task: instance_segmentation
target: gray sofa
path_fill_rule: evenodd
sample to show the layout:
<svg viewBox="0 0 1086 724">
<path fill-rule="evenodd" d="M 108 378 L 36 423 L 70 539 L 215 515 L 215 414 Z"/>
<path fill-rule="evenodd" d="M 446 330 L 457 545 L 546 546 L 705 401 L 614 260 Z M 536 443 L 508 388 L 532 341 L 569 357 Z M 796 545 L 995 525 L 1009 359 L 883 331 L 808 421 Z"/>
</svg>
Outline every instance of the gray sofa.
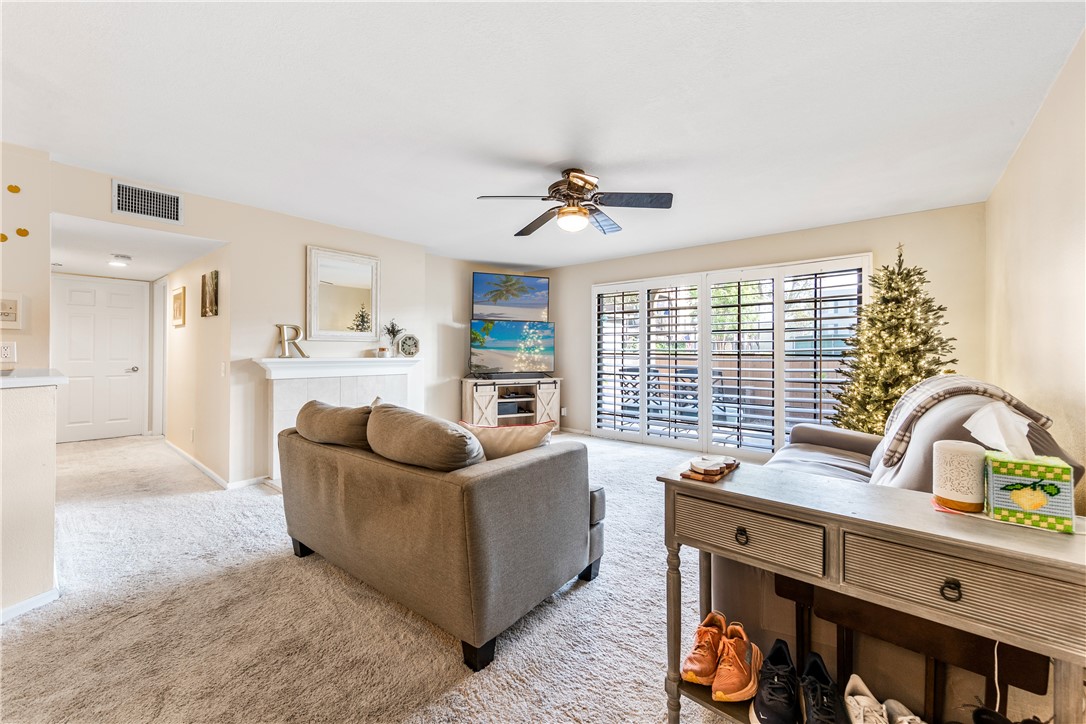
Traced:
<svg viewBox="0 0 1086 724">
<path fill-rule="evenodd" d="M 371 451 L 310 441 L 291 428 L 279 433 L 279 444 L 287 528 L 298 557 L 313 551 L 462 640 L 465 664 L 477 672 L 493 659 L 497 635 L 574 577 L 590 581 L 597 575 L 603 550 L 604 497 L 602 487 L 590 492 L 586 446 L 576 442 L 557 443 L 444 473 L 393 461 Z"/>
<path fill-rule="evenodd" d="M 962 395 L 944 399 L 925 412 L 914 424 L 906 454 L 894 467 L 883 465 L 884 437 L 827 426 L 810 424 L 798 424 L 791 429 L 789 443 L 775 453 L 764 466 L 769 467 L 927 492 L 932 491 L 932 454 L 934 442 L 941 440 L 959 440 L 977 442 L 963 425 L 978 409 L 992 402 L 992 398 L 979 395 Z M 1075 481 L 1081 482 L 1084 467 L 1059 446 L 1048 431 L 1031 421 L 1027 437 L 1036 454 L 1059 457 L 1073 466 Z"/>
</svg>

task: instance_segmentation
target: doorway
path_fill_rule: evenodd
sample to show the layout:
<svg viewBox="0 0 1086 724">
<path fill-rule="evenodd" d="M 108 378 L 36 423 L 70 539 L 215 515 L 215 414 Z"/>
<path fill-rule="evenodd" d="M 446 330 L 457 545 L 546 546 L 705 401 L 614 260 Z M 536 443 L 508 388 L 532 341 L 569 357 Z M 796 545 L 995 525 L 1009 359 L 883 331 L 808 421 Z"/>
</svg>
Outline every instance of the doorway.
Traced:
<svg viewBox="0 0 1086 724">
<path fill-rule="evenodd" d="M 77 276 L 55 276 L 52 287 L 52 357 L 56 366 L 67 374 L 69 383 L 58 387 L 57 406 L 57 443 L 145 434 L 148 429 L 148 365 L 149 291 L 147 282 Z"/>
<path fill-rule="evenodd" d="M 62 214 L 51 214 L 51 261 L 53 268 L 51 298 L 51 365 L 69 377 L 69 384 L 58 388 L 57 442 L 70 442 L 137 435 L 164 435 L 167 326 L 166 292 L 169 275 L 220 247 L 224 242 L 170 232 Z"/>
</svg>

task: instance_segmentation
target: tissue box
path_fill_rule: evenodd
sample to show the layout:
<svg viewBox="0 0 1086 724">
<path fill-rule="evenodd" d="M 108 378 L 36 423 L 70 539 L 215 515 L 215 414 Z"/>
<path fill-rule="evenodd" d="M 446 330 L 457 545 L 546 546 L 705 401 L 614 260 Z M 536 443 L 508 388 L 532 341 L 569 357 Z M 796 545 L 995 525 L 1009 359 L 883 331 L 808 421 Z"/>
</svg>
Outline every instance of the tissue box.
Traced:
<svg viewBox="0 0 1086 724">
<path fill-rule="evenodd" d="M 1053 457 L 1040 457 L 1033 460 L 1019 460 L 1006 453 L 988 451 L 985 456 L 986 510 L 989 516 L 998 520 L 1069 534 L 1074 533 L 1073 469 L 1061 459 Z"/>
</svg>

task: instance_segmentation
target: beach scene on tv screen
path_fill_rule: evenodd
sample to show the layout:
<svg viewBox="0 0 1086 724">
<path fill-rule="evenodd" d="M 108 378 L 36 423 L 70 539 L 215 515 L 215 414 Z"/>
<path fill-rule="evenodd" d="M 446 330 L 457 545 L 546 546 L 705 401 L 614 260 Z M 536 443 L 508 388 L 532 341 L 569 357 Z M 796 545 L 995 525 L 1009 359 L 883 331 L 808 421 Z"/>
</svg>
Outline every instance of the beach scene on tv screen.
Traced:
<svg viewBox="0 0 1086 724">
<path fill-rule="evenodd" d="M 470 365 L 472 373 L 549 372 L 554 370 L 554 324 L 535 322 L 519 322 L 495 320 L 473 320 L 471 324 L 471 344 Z"/>
<path fill-rule="evenodd" d="M 537 277 L 503 274 L 475 273 L 473 279 L 473 319 L 548 321 L 549 278 Z"/>
</svg>

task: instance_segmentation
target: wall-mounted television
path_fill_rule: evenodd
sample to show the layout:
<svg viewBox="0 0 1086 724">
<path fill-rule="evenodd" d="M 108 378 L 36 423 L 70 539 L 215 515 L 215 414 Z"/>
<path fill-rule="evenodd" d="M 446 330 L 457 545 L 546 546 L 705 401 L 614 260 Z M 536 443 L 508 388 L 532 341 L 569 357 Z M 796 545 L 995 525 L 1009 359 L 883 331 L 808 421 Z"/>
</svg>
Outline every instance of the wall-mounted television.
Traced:
<svg viewBox="0 0 1086 724">
<path fill-rule="evenodd" d="M 543 373 L 555 372 L 554 324 L 548 322 L 493 320 L 476 319 L 471 321 L 470 370 L 472 374 Z"/>
<path fill-rule="evenodd" d="M 545 277 L 474 272 L 472 290 L 472 319 L 487 320 L 507 320 L 548 322 L 549 304 L 549 278 Z"/>
</svg>

